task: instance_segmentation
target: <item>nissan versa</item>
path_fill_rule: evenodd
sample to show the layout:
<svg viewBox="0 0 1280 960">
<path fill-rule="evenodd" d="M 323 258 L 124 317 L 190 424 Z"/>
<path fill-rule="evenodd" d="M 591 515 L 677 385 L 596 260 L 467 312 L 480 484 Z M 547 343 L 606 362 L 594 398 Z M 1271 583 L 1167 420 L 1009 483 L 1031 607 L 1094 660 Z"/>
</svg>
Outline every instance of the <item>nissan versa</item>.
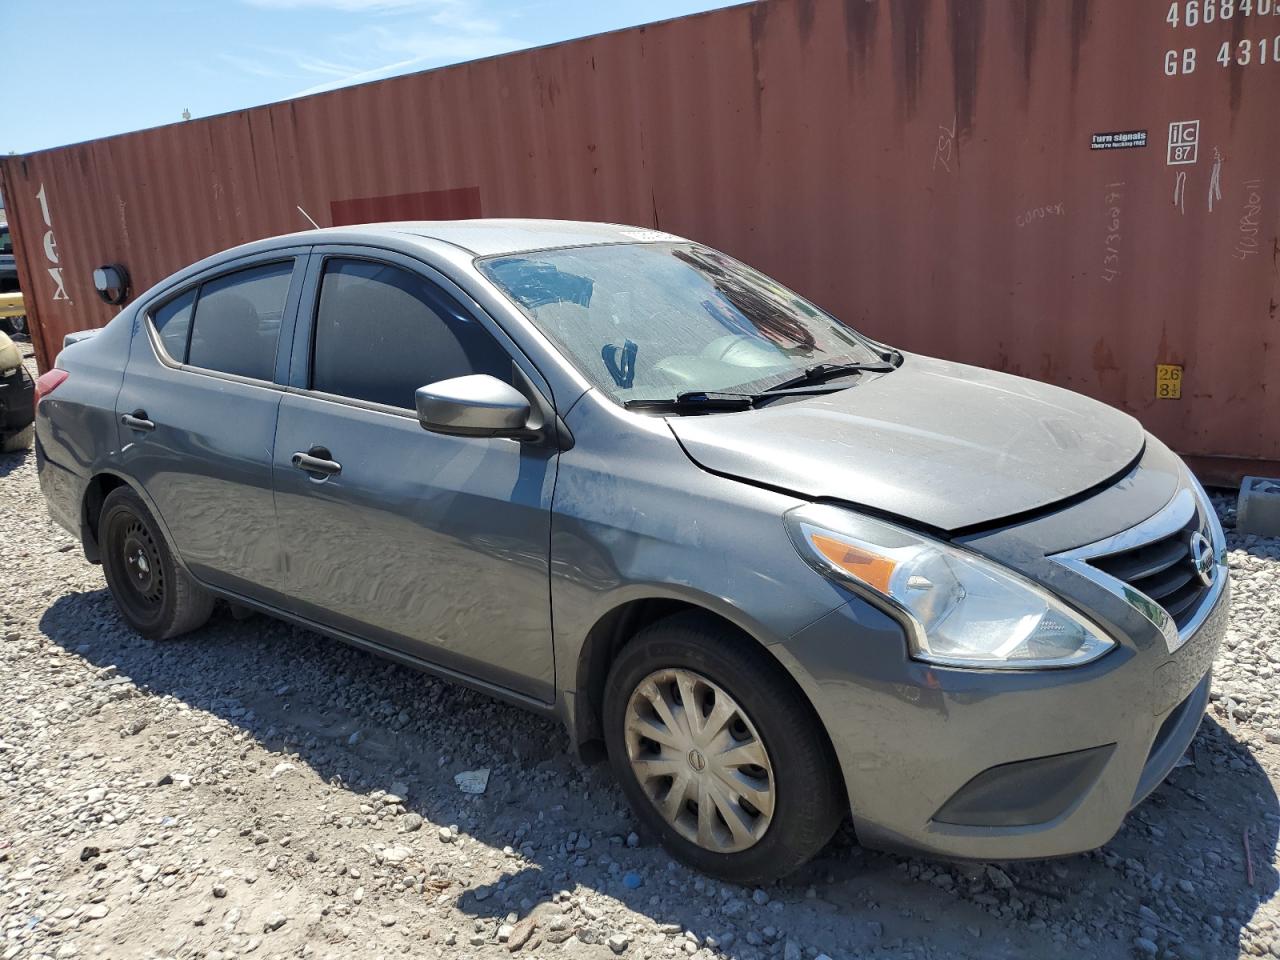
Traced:
<svg viewBox="0 0 1280 960">
<path fill-rule="evenodd" d="M 1224 538 L 1206 494 L 1181 461 L 1129 416 L 1079 395 L 1029 380 L 899 351 L 864 337 L 775 281 L 710 248 L 656 231 L 601 224 L 517 220 L 386 224 L 320 230 L 251 243 L 201 261 L 147 291 L 95 335 L 68 344 L 37 386 L 37 458 L 49 510 L 99 563 L 125 620 L 147 638 L 171 638 L 204 624 L 216 598 L 281 617 L 561 718 L 584 755 L 604 749 L 637 816 L 679 859 L 710 874 L 748 884 L 784 875 L 815 855 L 847 814 L 864 844 L 957 858 L 1049 857 L 1101 846 L 1172 768 L 1199 726 L 1229 601 Z"/>
</svg>

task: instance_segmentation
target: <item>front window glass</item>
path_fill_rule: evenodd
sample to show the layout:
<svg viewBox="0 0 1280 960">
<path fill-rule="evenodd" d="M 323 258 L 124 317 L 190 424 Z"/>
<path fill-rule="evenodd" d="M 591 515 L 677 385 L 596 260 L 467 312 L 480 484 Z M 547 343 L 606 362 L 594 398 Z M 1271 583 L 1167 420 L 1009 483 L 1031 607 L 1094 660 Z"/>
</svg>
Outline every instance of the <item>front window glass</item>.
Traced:
<svg viewBox="0 0 1280 960">
<path fill-rule="evenodd" d="M 361 260 L 331 259 L 326 264 L 316 316 L 311 388 L 321 392 L 413 410 L 417 388 L 442 380 L 474 374 L 489 374 L 510 383 L 512 376 L 511 358 L 480 323 L 438 286 L 417 275 L 385 263 Z"/>
<path fill-rule="evenodd" d="M 616 400 L 667 399 L 686 391 L 731 392 L 761 389 L 789 378 L 818 363 L 873 362 L 881 359 L 861 336 L 778 283 L 722 253 L 689 242 L 606 245 L 535 252 L 480 261 L 479 268 L 570 358 L 588 379 Z"/>
</svg>

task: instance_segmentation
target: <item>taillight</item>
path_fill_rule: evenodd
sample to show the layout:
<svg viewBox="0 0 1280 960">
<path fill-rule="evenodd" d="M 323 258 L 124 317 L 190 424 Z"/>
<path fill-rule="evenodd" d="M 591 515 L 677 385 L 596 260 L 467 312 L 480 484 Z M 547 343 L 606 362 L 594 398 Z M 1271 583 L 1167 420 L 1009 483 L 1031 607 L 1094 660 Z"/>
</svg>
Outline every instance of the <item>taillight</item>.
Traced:
<svg viewBox="0 0 1280 960">
<path fill-rule="evenodd" d="M 50 394 L 68 378 L 68 372 L 57 368 L 53 368 L 38 377 L 35 385 L 34 398 L 35 405 L 38 406 L 42 399 Z"/>
</svg>

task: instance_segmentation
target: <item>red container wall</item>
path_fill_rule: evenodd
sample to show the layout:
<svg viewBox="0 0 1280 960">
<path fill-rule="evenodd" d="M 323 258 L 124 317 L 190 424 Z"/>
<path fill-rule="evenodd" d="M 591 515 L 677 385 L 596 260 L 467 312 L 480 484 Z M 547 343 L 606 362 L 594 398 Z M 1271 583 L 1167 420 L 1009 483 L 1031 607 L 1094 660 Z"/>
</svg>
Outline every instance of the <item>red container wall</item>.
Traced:
<svg viewBox="0 0 1280 960">
<path fill-rule="evenodd" d="M 367 218 L 513 216 L 600 219 L 650 225 L 710 243 L 770 272 L 873 336 L 912 349 L 1047 380 L 1121 406 L 1218 480 L 1280 470 L 1280 0 L 773 0 L 268 106 L 0 161 L 41 363 L 47 367 L 66 332 L 104 323 L 116 311 L 95 296 L 90 271 L 104 263 L 123 262 L 141 290 L 191 261 L 240 241 L 305 228 L 298 204 L 324 225 Z M 1177 365 L 1182 379 L 1157 381 L 1157 364 Z"/>
</svg>

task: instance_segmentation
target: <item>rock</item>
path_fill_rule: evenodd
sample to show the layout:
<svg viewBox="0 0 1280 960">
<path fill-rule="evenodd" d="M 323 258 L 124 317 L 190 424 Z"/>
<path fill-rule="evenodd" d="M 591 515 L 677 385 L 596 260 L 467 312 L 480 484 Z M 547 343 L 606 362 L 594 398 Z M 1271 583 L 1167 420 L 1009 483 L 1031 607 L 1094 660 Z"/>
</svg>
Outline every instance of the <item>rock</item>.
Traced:
<svg viewBox="0 0 1280 960">
<path fill-rule="evenodd" d="M 383 850 L 381 854 L 381 858 L 385 863 L 392 864 L 398 864 L 402 863 L 412 855 L 412 851 L 408 848 L 403 846 L 393 846 Z"/>
<path fill-rule="evenodd" d="M 498 927 L 496 936 L 499 943 L 507 943 L 509 940 L 514 929 L 514 925 L 504 923 Z"/>
<path fill-rule="evenodd" d="M 630 944 L 630 939 L 627 935 L 620 933 L 616 933 L 607 938 L 606 944 L 614 954 L 621 954 L 625 952 Z"/>
<path fill-rule="evenodd" d="M 640 845 L 640 838 L 638 834 L 634 832 L 630 832 L 626 838 L 626 846 L 629 848 L 638 848 Z"/>
<path fill-rule="evenodd" d="M 1159 948 L 1157 944 L 1151 940 L 1145 937 L 1140 936 L 1134 939 L 1134 947 L 1140 954 L 1153 957 L 1157 956 L 1159 952 Z"/>
<path fill-rule="evenodd" d="M 263 933 L 269 933 L 278 930 L 286 924 L 288 918 L 282 913 L 278 911 L 269 915 L 263 925 Z"/>
<path fill-rule="evenodd" d="M 479 768 L 474 770 L 464 771 L 454 776 L 454 780 L 460 791 L 467 794 L 478 795 L 485 793 L 488 784 L 490 773 L 489 768 Z"/>
<path fill-rule="evenodd" d="M 384 914 L 379 917 L 379 922 L 381 926 L 390 928 L 395 925 L 398 919 L 392 914 Z"/>
<path fill-rule="evenodd" d="M 438 837 L 441 843 L 453 843 L 456 838 L 449 827 L 440 827 L 438 833 Z"/>
<path fill-rule="evenodd" d="M 537 926 L 537 919 L 531 915 L 516 923 L 511 930 L 507 942 L 507 949 L 511 952 L 519 951 L 530 939 Z"/>
<path fill-rule="evenodd" d="M 796 941 L 788 939 L 784 945 L 783 956 L 783 960 L 802 960 L 803 953 L 801 947 Z"/>
<path fill-rule="evenodd" d="M 283 762 L 275 766 L 269 776 L 270 779 L 275 779 L 286 773 L 295 769 L 295 765 L 291 763 Z"/>
<path fill-rule="evenodd" d="M 643 878 L 637 872 L 627 872 L 623 878 L 623 885 L 629 889 L 637 889 L 643 885 Z"/>
<path fill-rule="evenodd" d="M 212 888 L 212 895 L 216 898 L 220 899 L 227 897 L 228 889 L 223 883 L 215 883 Z"/>
<path fill-rule="evenodd" d="M 410 833 L 418 831 L 424 825 L 424 820 L 422 816 L 416 813 L 408 813 L 402 819 L 400 823 L 400 828 L 402 832 Z"/>
<path fill-rule="evenodd" d="M 1011 890 L 1014 886 L 1014 882 L 1004 871 L 997 867 L 988 864 L 985 869 L 985 874 L 989 883 L 996 889 L 1001 890 Z"/>
<path fill-rule="evenodd" d="M 770 898 L 767 892 L 762 889 L 758 888 L 752 892 L 752 900 L 759 906 L 763 906 L 769 903 Z"/>
<path fill-rule="evenodd" d="M 109 908 L 104 904 L 98 903 L 90 905 L 83 910 L 82 916 L 86 918 L 95 920 L 105 918 L 109 912 Z"/>
</svg>

